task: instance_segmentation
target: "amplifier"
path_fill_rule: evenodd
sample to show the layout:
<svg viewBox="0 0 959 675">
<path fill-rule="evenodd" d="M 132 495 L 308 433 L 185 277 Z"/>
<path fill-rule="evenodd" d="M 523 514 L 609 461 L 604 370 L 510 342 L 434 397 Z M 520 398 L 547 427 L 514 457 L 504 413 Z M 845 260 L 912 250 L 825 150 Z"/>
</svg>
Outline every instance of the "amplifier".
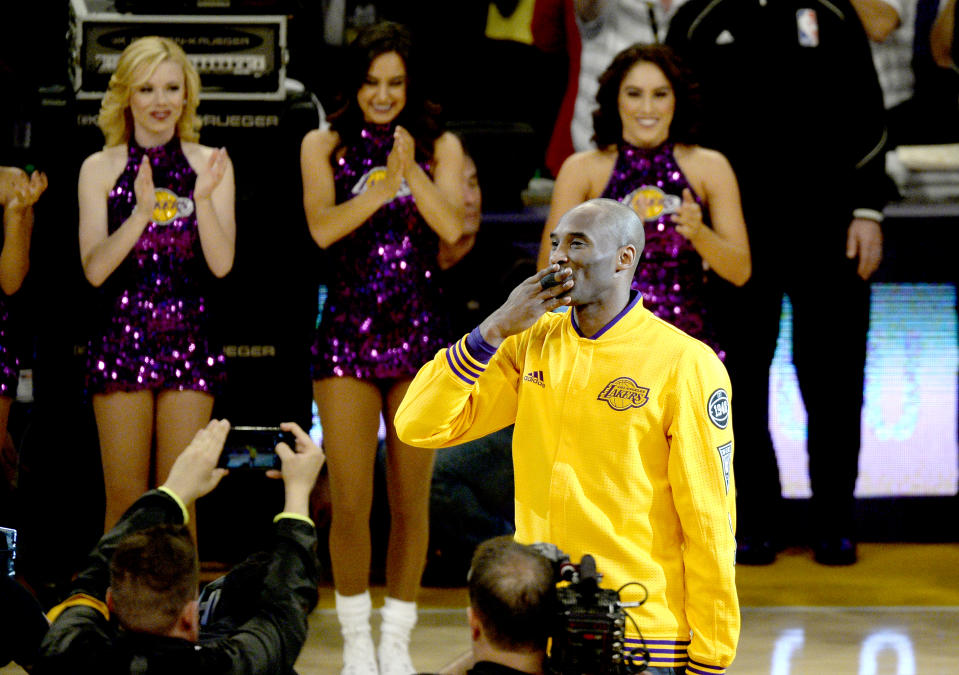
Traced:
<svg viewBox="0 0 959 675">
<path fill-rule="evenodd" d="M 281 100 L 285 98 L 285 79 L 287 60 L 287 15 L 154 15 L 117 13 L 111 0 L 71 0 L 70 22 L 71 70 L 73 85 L 78 99 L 101 99 L 123 49 L 137 38 L 152 35 L 167 37 L 178 43 L 198 70 L 201 80 L 201 98 L 207 100 Z"/>
<path fill-rule="evenodd" d="M 118 11 L 157 14 L 220 13 L 289 13 L 293 10 L 294 0 L 114 0 Z"/>
</svg>

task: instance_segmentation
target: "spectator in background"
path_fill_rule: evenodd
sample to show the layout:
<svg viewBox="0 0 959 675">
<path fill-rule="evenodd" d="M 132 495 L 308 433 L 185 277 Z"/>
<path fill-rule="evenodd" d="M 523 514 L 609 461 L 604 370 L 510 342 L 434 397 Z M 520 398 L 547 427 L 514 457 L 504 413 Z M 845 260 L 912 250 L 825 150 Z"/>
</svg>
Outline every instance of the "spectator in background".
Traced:
<svg viewBox="0 0 959 675">
<path fill-rule="evenodd" d="M 468 332 L 493 309 L 501 304 L 512 287 L 535 270 L 535 261 L 515 240 L 511 232 L 492 231 L 497 227 L 491 226 L 487 231 L 481 231 L 483 212 L 483 195 L 478 168 L 471 149 L 473 144 L 482 142 L 481 137 L 470 141 L 464 139 L 463 203 L 464 207 L 463 234 L 454 242 L 440 241 L 438 261 L 445 308 L 449 315 L 454 335 Z M 484 177 L 497 170 L 493 167 L 486 167 Z"/>
<path fill-rule="evenodd" d="M 914 98 L 916 109 L 908 120 L 911 133 L 904 142 L 912 144 L 938 144 L 959 142 L 959 71 L 955 68 L 942 68 L 937 60 L 942 58 L 943 54 L 931 44 L 934 37 L 938 45 L 947 32 L 947 26 L 953 26 L 952 35 L 949 39 L 950 45 L 955 32 L 954 24 L 955 4 L 946 0 L 918 0 L 916 4 L 914 55 L 913 65 L 916 81 Z"/>
<path fill-rule="evenodd" d="M 885 108 L 889 110 L 911 97 L 914 84 L 914 76 L 912 71 L 913 39 L 916 0 L 850 0 L 869 39 L 875 67 L 883 93 Z"/>
<path fill-rule="evenodd" d="M 463 143 L 463 197 L 464 215 L 462 232 L 459 238 L 454 242 L 440 241 L 438 257 L 438 263 L 441 270 L 446 271 L 458 264 L 474 250 L 482 218 L 482 198 L 477 167 L 471 154 Z"/>
<path fill-rule="evenodd" d="M 868 281 L 878 267 L 882 253 L 881 212 L 887 196 L 883 158 L 885 127 L 881 93 L 864 29 L 848 0 L 779 0 L 767 3 L 732 0 L 689 0 L 673 17 L 667 41 L 685 59 L 702 83 L 708 144 L 727 156 L 739 181 L 752 254 L 753 277 L 740 289 L 729 289 L 729 307 L 718 314 L 725 328 L 720 334 L 735 395 L 738 562 L 768 565 L 790 533 L 781 513 L 782 488 L 769 425 L 769 373 L 778 339 L 784 294 L 791 300 L 793 311 L 792 355 L 808 417 L 807 445 L 812 496 L 811 540 L 816 559 L 823 564 L 852 564 L 856 559 L 854 492 L 857 477 L 870 294 Z"/>
<path fill-rule="evenodd" d="M 853 0 L 853 4 L 869 38 L 875 67 L 883 93 L 885 107 L 888 113 L 889 149 L 899 145 L 940 143 L 959 140 L 959 77 L 938 71 L 934 62 L 929 33 L 937 12 L 941 18 L 946 0 Z"/>
</svg>

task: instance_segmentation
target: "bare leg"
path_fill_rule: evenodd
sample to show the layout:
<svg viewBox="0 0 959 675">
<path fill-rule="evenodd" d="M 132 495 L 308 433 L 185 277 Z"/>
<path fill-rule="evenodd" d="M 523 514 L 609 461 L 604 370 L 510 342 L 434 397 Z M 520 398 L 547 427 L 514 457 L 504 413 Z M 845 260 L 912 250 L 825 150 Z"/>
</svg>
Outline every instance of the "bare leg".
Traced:
<svg viewBox="0 0 959 675">
<path fill-rule="evenodd" d="M 156 477 L 157 484 L 163 484 L 177 457 L 192 440 L 196 433 L 209 422 L 214 402 L 213 396 L 207 393 L 195 391 L 175 391 L 170 390 L 160 392 L 157 397 L 156 424 L 157 428 Z M 197 533 L 195 506 L 191 506 L 189 527 L 195 542 Z"/>
<path fill-rule="evenodd" d="M 330 497 L 333 503 L 333 512 L 330 524 L 330 560 L 333 566 L 333 582 L 340 595 L 350 596 L 365 592 L 370 582 L 370 512 L 373 502 L 373 464 L 376 457 L 376 434 L 380 425 L 380 410 L 384 402 L 376 385 L 349 377 L 334 377 L 315 381 L 312 389 L 323 430 L 323 443 L 330 480 Z"/>
<path fill-rule="evenodd" d="M 425 565 L 429 538 L 429 503 L 434 452 L 428 449 L 412 447 L 401 442 L 396 435 L 393 419 L 410 383 L 409 379 L 393 384 L 387 395 L 386 427 L 387 431 L 387 482 L 391 521 L 387 558 L 386 576 L 388 596 L 409 602 L 415 601 Z"/>
<path fill-rule="evenodd" d="M 0 396 L 0 442 L 5 442 L 9 418 L 9 414 L 12 406 L 13 398 L 5 396 Z"/>
<path fill-rule="evenodd" d="M 135 392 L 117 392 L 109 394 L 97 394 L 93 396 L 93 408 L 97 424 L 106 497 L 105 531 L 113 527 L 129 506 L 149 488 L 149 474 L 153 428 L 154 402 L 153 392 L 144 390 Z"/>
</svg>

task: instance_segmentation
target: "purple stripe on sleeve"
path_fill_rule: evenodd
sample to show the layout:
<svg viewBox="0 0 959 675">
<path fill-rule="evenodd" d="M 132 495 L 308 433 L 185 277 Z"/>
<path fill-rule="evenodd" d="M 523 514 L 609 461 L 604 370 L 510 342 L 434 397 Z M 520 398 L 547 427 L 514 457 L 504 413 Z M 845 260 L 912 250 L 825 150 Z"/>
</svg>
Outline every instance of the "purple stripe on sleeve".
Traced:
<svg viewBox="0 0 959 675">
<path fill-rule="evenodd" d="M 475 384 L 475 379 L 471 379 L 466 376 L 458 369 L 451 356 L 452 347 L 446 349 L 446 357 L 450 368 L 456 376 L 469 385 Z"/>
<path fill-rule="evenodd" d="M 474 380 L 480 376 L 481 372 L 477 370 L 467 363 L 464 356 L 462 356 L 461 351 L 463 348 L 463 340 L 461 340 L 448 350 L 453 352 L 452 358 L 453 358 L 456 364 L 456 369 L 463 372 Z"/>
<path fill-rule="evenodd" d="M 686 666 L 686 673 L 696 675 L 724 675 L 726 671 L 724 668 L 714 667 L 710 667 L 709 670 L 705 670 L 693 665 L 693 662 L 688 662 Z"/>
<path fill-rule="evenodd" d="M 723 675 L 726 671 L 725 667 L 703 664 L 690 659 L 689 660 L 687 666 L 687 673 L 694 673 L 697 675 Z"/>
</svg>

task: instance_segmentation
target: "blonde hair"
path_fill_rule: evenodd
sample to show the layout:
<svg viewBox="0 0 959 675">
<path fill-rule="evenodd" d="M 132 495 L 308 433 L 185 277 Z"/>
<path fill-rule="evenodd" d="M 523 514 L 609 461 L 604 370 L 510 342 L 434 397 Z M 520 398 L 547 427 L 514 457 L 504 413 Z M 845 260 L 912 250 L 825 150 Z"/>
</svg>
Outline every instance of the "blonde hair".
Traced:
<svg viewBox="0 0 959 675">
<path fill-rule="evenodd" d="M 177 135 L 183 140 L 196 142 L 199 137 L 200 122 L 196 115 L 200 86 L 199 75 L 181 47 L 168 38 L 151 36 L 138 39 L 126 47 L 120 56 L 116 70 L 110 79 L 108 89 L 102 101 L 97 124 L 104 135 L 107 148 L 128 142 L 133 130 L 133 120 L 130 111 L 130 98 L 133 87 L 148 79 L 159 65 L 168 60 L 180 65 L 184 73 L 185 99 L 181 116 L 177 123 Z"/>
</svg>

